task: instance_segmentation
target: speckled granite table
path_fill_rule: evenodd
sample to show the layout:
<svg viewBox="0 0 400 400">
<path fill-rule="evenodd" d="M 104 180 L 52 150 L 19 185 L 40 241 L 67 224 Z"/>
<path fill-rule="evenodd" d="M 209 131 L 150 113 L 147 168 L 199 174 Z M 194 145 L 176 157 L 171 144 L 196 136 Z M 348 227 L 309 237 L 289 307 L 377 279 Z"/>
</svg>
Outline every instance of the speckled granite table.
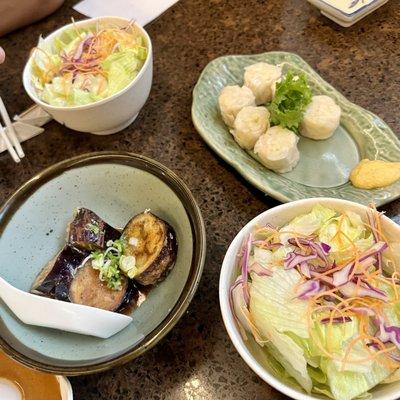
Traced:
<svg viewBox="0 0 400 400">
<path fill-rule="evenodd" d="M 4 201 L 19 185 L 47 166 L 72 156 L 96 150 L 125 150 L 140 153 L 160 161 L 178 173 L 188 184 L 201 207 L 207 228 L 208 254 L 200 287 L 188 311 L 172 332 L 153 349 L 131 363 L 98 375 L 71 378 L 76 400 L 180 399 L 281 399 L 285 398 L 260 380 L 243 362 L 231 344 L 223 326 L 218 303 L 218 281 L 221 262 L 230 240 L 245 223 L 260 212 L 276 205 L 276 201 L 255 190 L 210 150 L 195 131 L 190 119 L 191 91 L 203 67 L 213 58 L 227 54 L 240 54 L 279 50 L 297 52 L 326 79 L 353 101 L 381 116 L 396 132 L 400 125 L 399 93 L 400 89 L 400 1 L 394 0 L 351 28 L 341 28 L 320 15 L 318 11 L 303 0 L 182 0 L 147 27 L 154 46 L 154 80 L 150 98 L 137 119 L 129 128 L 114 136 L 100 137 L 72 132 L 54 122 L 48 123 L 45 133 L 23 144 L 27 156 L 20 165 L 15 165 L 7 154 L 0 155 L 0 202 Z M 74 1 L 67 1 L 63 8 L 50 18 L 0 39 L 9 59 L 0 69 L 0 92 L 12 113 L 17 113 L 30 106 L 30 101 L 24 93 L 20 77 L 24 63 L 39 34 L 46 34 L 68 22 L 71 17 L 82 18 L 70 8 Z M 384 207 L 389 216 L 400 223 L 400 200 Z"/>
</svg>

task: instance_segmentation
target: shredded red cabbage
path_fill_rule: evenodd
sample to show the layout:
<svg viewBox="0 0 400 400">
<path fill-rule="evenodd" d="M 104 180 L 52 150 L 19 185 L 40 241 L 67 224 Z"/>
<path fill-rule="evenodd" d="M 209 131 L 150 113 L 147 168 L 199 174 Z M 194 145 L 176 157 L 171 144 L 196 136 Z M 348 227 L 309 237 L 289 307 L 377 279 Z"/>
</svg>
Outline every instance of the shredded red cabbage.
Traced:
<svg viewBox="0 0 400 400">
<path fill-rule="evenodd" d="M 362 306 L 358 307 L 354 307 L 353 306 L 352 311 L 358 314 L 360 314 L 372 317 L 375 316 L 375 312 L 371 309 L 366 307 L 361 307 Z"/>
<path fill-rule="evenodd" d="M 377 234 L 378 230 L 375 223 L 375 218 L 374 220 L 373 215 L 374 211 L 370 212 L 368 212 L 367 215 L 368 222 L 370 226 L 372 233 L 373 236 L 376 243 L 380 241 L 379 235 Z"/>
<path fill-rule="evenodd" d="M 307 280 L 299 286 L 299 290 L 300 292 L 301 293 L 296 296 L 297 298 L 302 300 L 306 300 L 310 298 L 321 291 L 321 286 L 319 281 L 313 280 Z"/>
<path fill-rule="evenodd" d="M 374 245 L 360 257 L 359 262 L 359 267 L 364 270 L 376 262 L 375 256 L 379 255 L 383 251 L 387 248 L 387 244 L 384 242 L 379 242 Z M 340 270 L 333 273 L 333 285 L 337 287 L 342 285 L 349 281 L 355 266 L 355 262 L 351 262 L 344 267 Z"/>
<path fill-rule="evenodd" d="M 331 286 L 333 286 L 333 278 L 329 276 L 322 276 L 316 271 L 311 270 L 310 273 L 311 277 L 314 278 L 318 279 Z"/>
<path fill-rule="evenodd" d="M 92 40 L 94 36 L 92 33 L 89 33 L 85 39 L 80 42 L 74 53 L 72 57 L 72 61 L 80 61 L 83 51 L 85 47 L 85 46 L 89 45 Z"/>
<path fill-rule="evenodd" d="M 243 283 L 243 282 L 240 276 L 236 279 L 236 280 L 234 284 L 230 287 L 229 294 L 229 301 L 230 307 L 235 317 L 236 317 L 236 315 L 233 303 L 233 293 L 234 289 Z"/>
<path fill-rule="evenodd" d="M 350 317 L 346 316 L 343 317 L 341 316 L 332 318 L 329 318 L 329 317 L 321 319 L 320 322 L 320 323 L 325 324 L 332 322 L 334 324 L 344 323 L 351 322 L 352 320 Z"/>
<path fill-rule="evenodd" d="M 348 298 L 356 296 L 363 297 L 369 297 L 378 299 L 383 301 L 387 301 L 387 295 L 382 291 L 376 288 L 374 288 L 370 285 L 363 282 L 358 285 L 351 281 L 349 281 L 343 285 L 339 286 L 339 290 L 344 296 Z"/>
<path fill-rule="evenodd" d="M 253 272 L 257 274 L 259 276 L 272 276 L 272 271 L 267 268 L 263 267 L 263 266 L 256 262 L 252 264 L 249 269 L 249 272 Z"/>
<path fill-rule="evenodd" d="M 375 243 L 369 250 L 367 250 L 359 260 L 360 262 L 363 261 L 369 257 L 374 256 L 375 256 L 382 253 L 382 252 L 388 248 L 388 244 L 385 242 L 380 241 L 380 242 Z"/>
<path fill-rule="evenodd" d="M 373 256 L 368 256 L 370 257 L 365 258 L 360 261 L 359 262 L 359 269 L 362 271 L 360 272 L 364 272 L 366 269 L 375 264 L 376 260 Z"/>
<path fill-rule="evenodd" d="M 378 339 L 384 342 L 389 342 L 393 343 L 396 347 L 400 349 L 400 327 L 396 326 L 388 326 L 386 325 L 381 317 L 379 317 L 377 323 L 378 321 L 379 330 L 378 334 L 376 336 Z"/>
<path fill-rule="evenodd" d="M 371 228 L 372 234 L 376 243 L 378 243 L 380 240 L 377 227 L 375 222 L 375 218 L 373 218 L 373 212 L 368 212 L 367 215 L 368 221 Z M 379 253 L 377 256 L 377 264 L 378 270 L 382 271 L 382 255 Z"/>
<path fill-rule="evenodd" d="M 262 245 L 263 250 L 264 249 L 271 250 L 279 248 L 283 246 L 283 244 L 281 243 L 267 243 L 263 240 L 256 240 L 252 242 L 254 243 L 252 244 L 257 245 Z"/>
<path fill-rule="evenodd" d="M 333 285 L 337 287 L 342 285 L 349 281 L 351 273 L 353 272 L 355 263 L 351 262 L 352 263 L 349 263 L 344 267 L 342 269 L 337 271 L 333 273 L 332 278 L 333 276 Z"/>
<path fill-rule="evenodd" d="M 321 242 L 320 243 L 321 247 L 325 253 L 327 255 L 328 255 L 331 249 L 331 246 L 325 243 Z"/>
<path fill-rule="evenodd" d="M 327 256 L 330 250 L 330 246 L 324 243 L 325 244 L 319 243 L 317 243 L 312 240 L 304 238 L 292 238 L 287 241 L 292 245 L 298 247 L 299 244 L 304 246 L 308 246 L 325 264 L 328 264 L 328 261 Z"/>
<path fill-rule="evenodd" d="M 399 355 L 392 352 L 390 354 L 389 352 L 389 357 L 395 361 L 398 362 L 400 362 L 400 357 Z"/>
<path fill-rule="evenodd" d="M 287 269 L 291 269 L 304 262 L 317 258 L 317 254 L 313 254 L 306 256 L 299 253 L 293 252 L 291 252 L 287 254 L 287 255 L 284 259 L 284 268 Z"/>
<path fill-rule="evenodd" d="M 240 290 L 241 295 L 243 296 L 243 290 L 238 286 L 243 286 L 243 282 L 241 276 L 239 276 L 236 280 L 234 284 L 230 287 L 229 294 L 229 302 L 230 308 L 235 319 L 239 325 L 242 325 L 242 322 L 238 315 L 237 315 L 235 307 L 234 294 L 235 290 Z"/>
<path fill-rule="evenodd" d="M 303 275 L 309 279 L 311 279 L 311 272 L 308 263 L 304 261 L 305 262 L 301 262 L 299 267 L 300 271 Z"/>
<path fill-rule="evenodd" d="M 242 263 L 242 281 L 243 293 L 246 304 L 249 305 L 250 298 L 247 280 L 248 282 L 249 266 L 249 260 L 252 242 L 252 236 L 250 233 L 249 235 L 243 250 Z"/>
</svg>

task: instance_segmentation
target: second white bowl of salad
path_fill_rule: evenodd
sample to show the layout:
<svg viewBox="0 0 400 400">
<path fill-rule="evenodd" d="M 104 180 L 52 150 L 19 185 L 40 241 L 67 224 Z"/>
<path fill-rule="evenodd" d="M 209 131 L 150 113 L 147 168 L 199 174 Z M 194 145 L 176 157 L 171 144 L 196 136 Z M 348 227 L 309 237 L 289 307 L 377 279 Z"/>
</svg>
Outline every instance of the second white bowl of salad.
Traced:
<svg viewBox="0 0 400 400">
<path fill-rule="evenodd" d="M 338 400 L 364 399 L 383 400 L 397 400 L 400 387 L 400 277 L 397 271 L 400 267 L 400 226 L 374 209 L 344 200 L 325 198 L 298 200 L 267 210 L 252 220 L 238 233 L 226 253 L 221 271 L 219 291 L 222 316 L 232 342 L 246 363 L 266 382 L 283 393 L 295 399 L 303 400 L 332 398 Z"/>
<path fill-rule="evenodd" d="M 132 123 L 147 100 L 151 88 L 153 69 L 151 40 L 146 31 L 136 23 L 120 17 L 100 17 L 71 23 L 57 30 L 44 39 L 40 38 L 37 46 L 32 52 L 23 72 L 23 84 L 28 95 L 57 121 L 74 130 L 102 135 L 118 132 Z"/>
</svg>

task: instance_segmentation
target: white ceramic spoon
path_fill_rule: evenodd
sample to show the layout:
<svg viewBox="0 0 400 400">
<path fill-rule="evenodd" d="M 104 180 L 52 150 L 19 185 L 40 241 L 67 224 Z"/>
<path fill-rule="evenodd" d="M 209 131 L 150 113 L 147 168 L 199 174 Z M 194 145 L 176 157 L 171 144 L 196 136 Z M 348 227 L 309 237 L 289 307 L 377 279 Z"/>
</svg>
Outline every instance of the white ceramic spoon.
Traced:
<svg viewBox="0 0 400 400">
<path fill-rule="evenodd" d="M 0 277 L 0 297 L 16 316 L 23 322 L 27 324 L 45 327 L 104 338 L 110 337 L 123 329 L 132 321 L 131 317 L 121 314 L 83 305 L 76 304 L 52 299 L 31 294 L 14 287 Z"/>
</svg>

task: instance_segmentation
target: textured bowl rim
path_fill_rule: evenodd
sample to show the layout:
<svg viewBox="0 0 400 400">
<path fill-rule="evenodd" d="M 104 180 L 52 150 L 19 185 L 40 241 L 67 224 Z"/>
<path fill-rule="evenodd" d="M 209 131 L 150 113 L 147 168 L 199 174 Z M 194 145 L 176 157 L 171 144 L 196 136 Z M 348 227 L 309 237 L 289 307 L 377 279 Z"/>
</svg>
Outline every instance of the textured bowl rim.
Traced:
<svg viewBox="0 0 400 400">
<path fill-rule="evenodd" d="M 63 173 L 74 168 L 103 163 L 115 163 L 130 166 L 144 170 L 159 178 L 175 192 L 185 209 L 189 219 L 193 236 L 193 255 L 188 278 L 177 302 L 163 321 L 137 344 L 123 353 L 104 361 L 80 366 L 55 366 L 35 360 L 16 350 L 0 336 L 0 347 L 11 357 L 29 367 L 45 372 L 61 375 L 82 375 L 104 371 L 132 360 L 157 344 L 176 324 L 186 311 L 197 289 L 203 270 L 206 252 L 206 237 L 205 226 L 199 206 L 186 184 L 172 171 L 159 162 L 144 156 L 128 152 L 107 151 L 89 153 L 68 159 L 55 164 L 38 173 L 19 188 L 4 204 L 0 209 L 0 238 L 10 219 L 20 206 L 33 193 L 42 185 Z"/>
<path fill-rule="evenodd" d="M 325 197 L 317 197 L 297 200 L 273 207 L 259 214 L 245 224 L 235 236 L 228 248 L 224 257 L 220 273 L 219 286 L 219 300 L 222 317 L 224 325 L 230 339 L 236 350 L 248 366 L 265 382 L 280 392 L 297 400 L 319 400 L 328 398 L 305 393 L 294 389 L 266 370 L 252 355 L 246 345 L 241 344 L 241 335 L 237 327 L 232 313 L 230 308 L 229 299 L 226 295 L 227 288 L 230 286 L 229 280 L 232 267 L 232 257 L 231 253 L 238 243 L 242 241 L 245 232 L 257 222 L 269 214 L 280 212 L 284 212 L 288 209 L 295 208 L 300 205 L 307 204 L 313 205 L 319 203 L 331 203 L 330 205 L 334 208 L 334 203 L 366 210 L 368 207 L 362 204 L 347 200 Z M 379 400 L 395 400 L 399 397 L 397 389 L 394 394 L 383 397 L 379 397 Z M 384 215 L 383 216 L 386 222 L 400 232 L 400 226 Z"/>
<path fill-rule="evenodd" d="M 148 52 L 146 60 L 136 76 L 131 81 L 128 85 L 112 95 L 100 100 L 88 104 L 73 106 L 57 106 L 51 105 L 41 100 L 36 93 L 30 82 L 31 74 L 32 54 L 28 59 L 23 70 L 22 80 L 25 91 L 32 100 L 43 108 L 46 108 L 53 111 L 70 111 L 91 109 L 92 108 L 106 103 L 120 96 L 134 86 L 140 80 L 152 61 L 152 42 L 150 36 L 144 28 L 135 21 L 134 24 L 141 32 L 145 36 L 148 46 Z M 51 41 L 65 30 L 74 25 L 78 26 L 83 25 L 89 25 L 98 21 L 119 20 L 128 24 L 132 21 L 125 18 L 116 16 L 103 16 L 84 19 L 65 25 L 52 32 L 43 39 L 46 41 Z"/>
</svg>

